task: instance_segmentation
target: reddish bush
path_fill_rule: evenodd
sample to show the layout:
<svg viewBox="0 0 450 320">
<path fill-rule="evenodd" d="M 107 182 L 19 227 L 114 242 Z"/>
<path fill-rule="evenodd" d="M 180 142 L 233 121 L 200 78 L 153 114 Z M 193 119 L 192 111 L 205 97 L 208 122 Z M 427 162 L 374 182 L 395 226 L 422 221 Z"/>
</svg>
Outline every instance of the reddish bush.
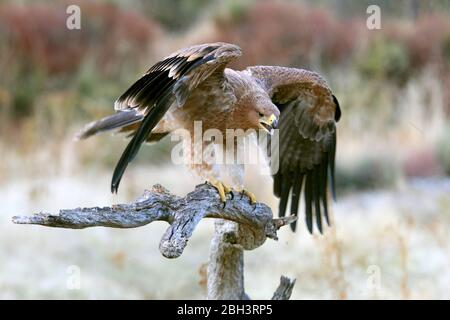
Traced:
<svg viewBox="0 0 450 320">
<path fill-rule="evenodd" d="M 148 53 L 149 46 L 153 45 L 160 31 L 160 27 L 155 22 L 135 11 L 126 11 L 113 4 L 101 4 L 90 1 L 83 1 L 81 7 L 82 13 L 88 16 L 87 20 L 90 31 L 86 34 L 91 38 L 90 47 L 96 47 L 98 42 L 98 61 L 105 67 L 125 60 L 132 61 L 144 56 Z"/>
<path fill-rule="evenodd" d="M 259 1 L 247 7 L 243 7 L 238 12 L 231 10 L 228 15 L 219 16 L 216 20 L 216 26 L 217 32 L 213 39 L 237 43 L 244 49 L 245 55 L 238 61 L 239 67 L 254 64 L 276 64 L 298 66 L 308 66 L 314 63 L 319 63 L 323 66 L 341 64 L 353 59 L 371 55 L 375 42 L 382 46 L 394 43 L 405 56 L 402 67 L 407 69 L 402 73 L 409 74 L 431 64 L 442 66 L 446 59 L 446 42 L 450 37 L 450 19 L 446 16 L 438 14 L 429 14 L 421 16 L 414 22 L 387 20 L 383 22 L 383 28 L 378 31 L 369 32 L 365 26 L 365 21 L 353 19 L 342 20 L 337 18 L 333 13 L 323 8 L 302 6 L 297 3 L 264 1 Z M 361 54 L 355 55 L 358 47 Z M 393 70 L 399 69 L 394 66 Z M 382 64 L 377 67 L 382 68 Z"/>
<path fill-rule="evenodd" d="M 412 67 L 419 68 L 431 63 L 441 64 L 443 61 L 443 50 L 444 42 L 450 35 L 450 19 L 444 16 L 435 14 L 421 17 L 415 24 L 413 29 L 406 39 L 406 43 Z"/>
<path fill-rule="evenodd" d="M 405 175 L 409 177 L 424 177 L 437 175 L 441 173 L 442 169 L 433 151 L 429 150 L 418 150 L 408 155 L 403 164 L 404 170 Z"/>
<path fill-rule="evenodd" d="M 384 40 L 395 42 L 404 47 L 407 54 L 411 70 L 418 70 L 428 65 L 441 65 L 445 64 L 446 39 L 450 39 L 450 19 L 446 16 L 437 14 L 420 16 L 418 20 L 414 22 L 403 23 L 395 22 L 389 22 L 384 26 L 382 35 Z"/>
<path fill-rule="evenodd" d="M 224 41 L 238 43 L 246 53 L 239 61 L 241 66 L 256 64 L 273 64 L 299 66 L 309 65 L 318 58 L 323 62 L 337 63 L 342 62 L 350 56 L 355 47 L 355 33 L 357 29 L 352 27 L 353 21 L 347 22 L 339 21 L 323 9 L 304 7 L 294 3 L 261 1 L 246 9 L 242 14 L 218 17 L 216 22 L 217 32 L 215 38 Z"/>
<path fill-rule="evenodd" d="M 5 4 L 0 6 L 0 36 L 7 45 L 9 56 L 13 61 L 25 66 L 38 68 L 49 74 L 55 74 L 75 71 L 88 53 L 94 53 L 95 61 L 105 68 L 109 66 L 110 62 L 119 58 L 124 58 L 128 54 L 134 58 L 147 52 L 147 47 L 155 39 L 159 28 L 151 21 L 135 12 L 124 11 L 115 5 L 94 3 L 90 1 L 82 1 L 78 3 L 81 8 L 81 30 L 68 30 L 66 26 L 66 5 L 47 6 L 43 5 L 36 5 L 20 6 L 12 4 Z"/>
</svg>

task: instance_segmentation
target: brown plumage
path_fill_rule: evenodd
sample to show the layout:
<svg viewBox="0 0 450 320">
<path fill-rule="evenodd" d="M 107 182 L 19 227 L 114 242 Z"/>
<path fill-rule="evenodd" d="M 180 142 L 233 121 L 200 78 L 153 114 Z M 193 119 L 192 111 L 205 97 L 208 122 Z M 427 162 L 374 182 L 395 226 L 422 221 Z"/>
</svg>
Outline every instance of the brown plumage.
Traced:
<svg viewBox="0 0 450 320">
<path fill-rule="evenodd" d="M 114 129 L 127 133 L 132 138 L 117 164 L 112 180 L 111 190 L 116 193 L 123 174 L 129 162 L 133 160 L 143 142 L 154 142 L 179 129 L 184 129 L 193 137 L 195 121 L 201 121 L 203 132 L 212 129 L 226 137 L 226 129 L 261 130 L 271 131 L 279 120 L 279 140 L 273 142 L 277 147 L 275 153 L 270 155 L 272 161 L 279 161 L 279 171 L 274 173 L 274 193 L 280 200 L 279 216 L 285 216 L 288 200 L 291 195 L 291 214 L 298 214 L 300 194 L 304 190 L 307 228 L 312 232 L 314 219 L 320 232 L 322 232 L 322 214 L 328 224 L 327 187 L 329 177 L 334 194 L 334 161 L 336 146 L 336 124 L 340 116 L 339 104 L 324 79 L 316 73 L 301 69 L 270 66 L 257 66 L 238 71 L 226 68 L 227 64 L 241 55 L 239 46 L 225 43 L 212 43 L 193 46 L 177 51 L 154 65 L 123 94 L 115 103 L 116 114 L 87 125 L 79 134 L 78 138 L 85 138 L 97 133 Z M 243 164 L 222 165 L 212 161 L 203 161 L 199 163 L 192 161 L 197 155 L 217 146 L 217 139 L 203 139 L 200 146 L 187 139 L 182 153 L 189 159 L 188 164 L 200 177 L 212 181 L 228 179 L 233 188 L 243 191 Z M 225 152 L 237 153 L 236 148 L 230 149 L 226 148 Z M 233 138 L 233 145 L 237 145 L 237 138 Z"/>
</svg>

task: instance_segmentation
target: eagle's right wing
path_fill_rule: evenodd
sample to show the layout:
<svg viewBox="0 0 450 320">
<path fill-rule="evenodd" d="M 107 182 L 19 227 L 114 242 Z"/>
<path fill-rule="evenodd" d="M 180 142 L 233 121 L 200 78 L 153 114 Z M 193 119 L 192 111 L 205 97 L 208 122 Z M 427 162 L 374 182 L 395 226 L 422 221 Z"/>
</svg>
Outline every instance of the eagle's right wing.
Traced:
<svg viewBox="0 0 450 320">
<path fill-rule="evenodd" d="M 305 206 L 305 218 L 308 229 L 312 233 L 314 219 L 320 232 L 322 232 L 322 212 L 328 225 L 329 223 L 327 197 L 328 175 L 330 179 L 331 188 L 334 194 L 334 164 L 336 148 L 336 123 L 339 119 L 341 111 L 338 103 L 324 79 L 314 72 L 301 69 L 271 66 L 257 66 L 247 68 L 248 72 L 260 83 L 280 110 L 278 148 L 274 148 L 276 153 L 271 155 L 271 161 L 279 161 L 278 171 L 274 175 L 274 195 L 280 198 L 279 215 L 284 217 L 287 207 L 289 197 L 291 197 L 291 206 L 290 213 L 297 215 L 302 188 L 304 190 Z M 295 223 L 290 225 L 295 231 Z"/>
</svg>

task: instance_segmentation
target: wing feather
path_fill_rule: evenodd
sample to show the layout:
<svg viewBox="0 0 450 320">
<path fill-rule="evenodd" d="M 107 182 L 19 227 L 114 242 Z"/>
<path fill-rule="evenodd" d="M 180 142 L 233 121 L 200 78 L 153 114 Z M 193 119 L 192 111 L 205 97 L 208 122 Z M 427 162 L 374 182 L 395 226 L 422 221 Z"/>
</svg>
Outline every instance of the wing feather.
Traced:
<svg viewBox="0 0 450 320">
<path fill-rule="evenodd" d="M 291 214 L 297 215 L 300 202 L 300 195 L 303 189 L 305 204 L 305 222 L 308 229 L 312 234 L 314 222 L 321 234 L 323 230 L 322 216 L 328 225 L 330 224 L 327 196 L 328 184 L 328 177 L 333 196 L 335 195 L 334 170 L 334 165 L 336 149 L 336 122 L 340 119 L 341 111 L 336 98 L 332 93 L 325 80 L 315 72 L 293 68 L 261 66 L 247 68 L 248 73 L 256 79 L 267 92 L 273 101 L 279 108 L 281 113 L 279 121 L 279 145 L 271 156 L 279 157 L 279 170 L 274 175 L 274 195 L 280 198 L 279 211 L 279 216 L 285 216 L 289 197 L 291 197 Z M 295 232 L 295 223 L 290 226 Z"/>
<path fill-rule="evenodd" d="M 298 214 L 300 200 L 302 184 L 303 184 L 303 180 L 304 174 L 300 172 L 301 171 L 297 168 L 296 172 L 293 178 L 294 182 L 293 183 L 292 193 L 291 204 L 291 214 L 296 215 Z M 298 221 L 293 221 L 295 222 L 291 224 L 291 228 L 294 232 L 296 228 L 296 222 Z M 281 213 L 281 208 L 280 211 Z"/>
</svg>

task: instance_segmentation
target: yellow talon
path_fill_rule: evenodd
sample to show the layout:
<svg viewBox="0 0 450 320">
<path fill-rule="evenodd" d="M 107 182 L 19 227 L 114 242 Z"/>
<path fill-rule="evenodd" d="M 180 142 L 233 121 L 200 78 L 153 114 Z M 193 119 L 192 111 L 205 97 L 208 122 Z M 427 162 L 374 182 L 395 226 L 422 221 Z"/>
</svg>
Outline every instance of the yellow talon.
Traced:
<svg viewBox="0 0 450 320">
<path fill-rule="evenodd" d="M 211 179 L 209 182 L 212 186 L 216 188 L 219 194 L 219 196 L 222 202 L 226 202 L 226 193 L 230 193 L 232 190 L 229 186 L 224 183 L 220 181 L 215 179 Z"/>
<path fill-rule="evenodd" d="M 227 185 L 222 182 L 222 186 L 223 186 L 225 194 L 226 193 L 231 193 L 232 191 L 231 187 Z"/>
<path fill-rule="evenodd" d="M 243 189 L 242 192 L 245 195 L 250 199 L 250 203 L 253 205 L 256 204 L 257 200 L 256 201 L 256 196 L 251 192 L 247 190 Z"/>
</svg>

